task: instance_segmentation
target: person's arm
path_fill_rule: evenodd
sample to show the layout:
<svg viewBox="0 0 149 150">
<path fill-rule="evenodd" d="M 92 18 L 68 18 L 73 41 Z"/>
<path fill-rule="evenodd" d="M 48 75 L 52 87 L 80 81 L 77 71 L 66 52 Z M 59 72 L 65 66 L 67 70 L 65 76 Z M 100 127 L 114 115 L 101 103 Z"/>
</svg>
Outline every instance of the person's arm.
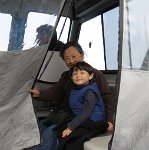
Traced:
<svg viewBox="0 0 149 150">
<path fill-rule="evenodd" d="M 97 96 L 92 90 L 88 90 L 86 93 L 85 100 L 84 99 L 83 109 L 81 113 L 79 114 L 81 115 L 77 115 L 72 121 L 67 124 L 68 125 L 68 129 L 69 128 L 72 130 L 79 126 L 80 125 L 90 117 L 94 108 L 95 105 L 98 99 L 97 100 Z"/>
<path fill-rule="evenodd" d="M 46 101 L 53 101 L 51 102 L 59 100 L 60 96 L 61 98 L 63 94 L 65 89 L 64 88 L 68 80 L 68 72 L 64 72 L 61 76 L 61 77 L 57 83 L 52 87 L 48 89 L 42 91 L 42 90 L 36 88 L 28 90 L 30 91 L 28 92 L 30 92 L 34 95 L 32 96 L 39 99 L 37 100 Z"/>
<path fill-rule="evenodd" d="M 105 105 L 106 119 L 109 125 L 108 129 L 106 130 L 111 131 L 113 130 L 113 117 L 115 109 L 115 98 L 111 91 L 110 90 L 109 86 L 106 79 L 104 75 L 101 71 L 97 70 L 95 70 L 95 79 L 98 86 L 101 92 L 104 102 Z"/>
<path fill-rule="evenodd" d="M 63 131 L 62 136 L 62 137 L 66 137 L 67 136 L 76 128 L 88 119 L 91 115 L 95 105 L 98 99 L 97 100 L 97 96 L 92 90 L 88 90 L 86 94 L 84 104 L 83 109 L 80 115 L 78 115 L 71 121 L 67 124 L 67 128 Z"/>
</svg>

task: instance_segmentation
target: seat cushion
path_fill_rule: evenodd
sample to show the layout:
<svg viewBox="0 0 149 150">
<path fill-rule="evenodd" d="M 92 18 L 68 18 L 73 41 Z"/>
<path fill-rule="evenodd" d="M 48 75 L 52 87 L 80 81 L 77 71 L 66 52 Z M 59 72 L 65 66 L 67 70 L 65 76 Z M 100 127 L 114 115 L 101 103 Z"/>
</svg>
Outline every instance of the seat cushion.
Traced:
<svg viewBox="0 0 149 150">
<path fill-rule="evenodd" d="M 112 136 L 111 134 L 104 134 L 104 135 L 93 138 L 88 141 L 84 143 L 84 150 L 108 150 L 108 144 Z"/>
</svg>

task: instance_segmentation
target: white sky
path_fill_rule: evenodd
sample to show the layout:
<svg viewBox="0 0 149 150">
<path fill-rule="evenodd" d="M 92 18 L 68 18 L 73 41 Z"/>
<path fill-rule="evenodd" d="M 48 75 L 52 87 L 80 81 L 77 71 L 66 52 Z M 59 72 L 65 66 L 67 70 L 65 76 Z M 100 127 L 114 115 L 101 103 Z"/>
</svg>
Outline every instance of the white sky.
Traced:
<svg viewBox="0 0 149 150">
<path fill-rule="evenodd" d="M 1 34 L 0 39 L 0 51 L 7 51 L 9 39 L 9 34 L 11 26 L 11 22 L 12 18 L 11 15 L 7 14 L 1 14 L 0 12 L 0 36 Z"/>
</svg>

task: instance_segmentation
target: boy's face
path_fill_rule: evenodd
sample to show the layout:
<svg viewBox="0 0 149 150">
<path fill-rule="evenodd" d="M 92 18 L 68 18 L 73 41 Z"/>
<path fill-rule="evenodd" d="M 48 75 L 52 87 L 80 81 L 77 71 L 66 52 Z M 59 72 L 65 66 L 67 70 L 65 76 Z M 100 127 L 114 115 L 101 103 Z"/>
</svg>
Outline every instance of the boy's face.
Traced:
<svg viewBox="0 0 149 150">
<path fill-rule="evenodd" d="M 83 70 L 76 70 L 78 71 L 73 71 L 72 76 L 73 83 L 77 85 L 83 85 L 89 83 L 89 82 L 93 77 L 94 74 L 89 74 L 87 71 Z"/>
</svg>

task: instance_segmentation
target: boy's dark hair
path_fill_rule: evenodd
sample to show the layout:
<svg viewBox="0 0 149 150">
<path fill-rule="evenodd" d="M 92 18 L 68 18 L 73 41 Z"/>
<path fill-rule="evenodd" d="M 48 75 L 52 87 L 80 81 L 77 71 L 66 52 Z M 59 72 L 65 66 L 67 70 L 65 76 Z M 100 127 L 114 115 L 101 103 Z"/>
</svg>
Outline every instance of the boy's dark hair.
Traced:
<svg viewBox="0 0 149 150">
<path fill-rule="evenodd" d="M 80 43 L 79 45 L 78 43 L 74 41 L 69 41 L 71 42 L 67 42 L 66 45 L 65 43 L 60 52 L 60 56 L 64 61 L 64 54 L 65 50 L 69 48 L 69 47 L 73 47 L 77 49 L 75 50 L 79 50 L 77 51 L 82 55 L 84 55 L 84 52 L 81 46 L 80 47 Z"/>
<path fill-rule="evenodd" d="M 87 71 L 90 75 L 95 72 L 94 71 L 94 70 L 92 66 L 86 62 L 84 61 L 80 62 L 78 62 L 73 65 L 71 69 L 71 76 L 74 70 L 75 71 L 80 70 L 84 70 Z"/>
</svg>

